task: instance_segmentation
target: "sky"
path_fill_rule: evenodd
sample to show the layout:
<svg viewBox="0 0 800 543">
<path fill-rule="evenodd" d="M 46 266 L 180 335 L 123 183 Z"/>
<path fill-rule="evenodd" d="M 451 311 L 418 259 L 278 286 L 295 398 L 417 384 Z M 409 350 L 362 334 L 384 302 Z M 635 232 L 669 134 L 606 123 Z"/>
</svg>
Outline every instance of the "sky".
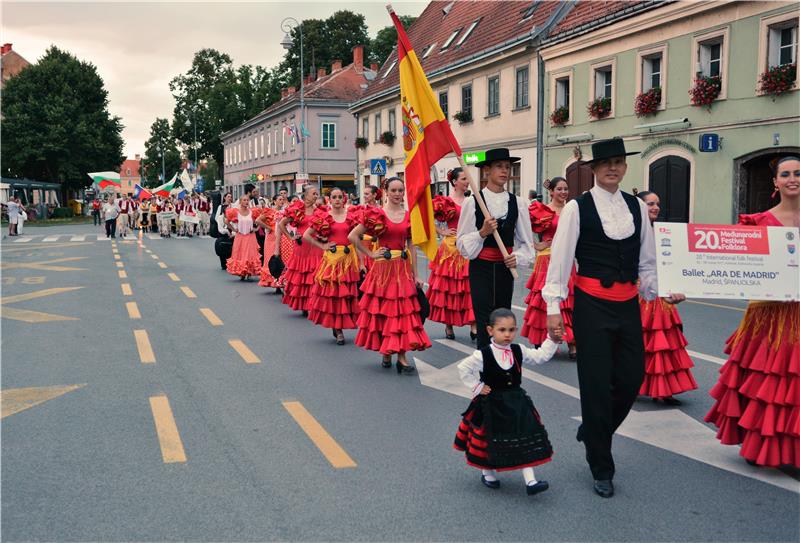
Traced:
<svg viewBox="0 0 800 543">
<path fill-rule="evenodd" d="M 150 127 L 156 117 L 172 119 L 174 102 L 167 84 L 173 77 L 189 69 L 195 51 L 204 48 L 213 48 L 230 55 L 235 65 L 248 64 L 275 67 L 283 57 L 281 22 L 284 17 L 325 19 L 338 10 L 345 9 L 365 15 L 370 37 L 374 37 L 378 30 L 392 23 L 384 6 L 389 1 L 245 2 L 83 2 L 11 2 L 2 0 L 0 17 L 3 43 L 13 43 L 13 50 L 33 64 L 53 44 L 96 66 L 109 92 L 109 111 L 121 118 L 123 125 L 124 153 L 130 158 L 143 153 Z M 428 3 L 393 0 L 392 5 L 399 15 L 419 15 Z"/>
</svg>

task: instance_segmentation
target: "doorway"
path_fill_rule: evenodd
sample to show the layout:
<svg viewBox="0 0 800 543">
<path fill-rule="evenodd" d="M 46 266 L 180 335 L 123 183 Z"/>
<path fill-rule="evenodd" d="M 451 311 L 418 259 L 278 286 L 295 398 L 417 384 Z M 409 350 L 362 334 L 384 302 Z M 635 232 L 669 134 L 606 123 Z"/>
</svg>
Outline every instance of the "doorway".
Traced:
<svg viewBox="0 0 800 543">
<path fill-rule="evenodd" d="M 773 176 L 770 166 L 770 161 L 783 156 L 800 154 L 800 147 L 775 147 L 755 151 L 734 160 L 735 187 L 734 198 L 734 221 L 739 214 L 749 214 L 763 212 L 776 205 L 779 201 L 771 197 L 774 189 Z"/>
<path fill-rule="evenodd" d="M 569 190 L 568 201 L 590 190 L 594 184 L 594 175 L 591 167 L 582 161 L 576 161 L 569 165 L 566 170 L 566 178 Z"/>
<path fill-rule="evenodd" d="M 690 172 L 691 165 L 689 161 L 679 156 L 673 155 L 668 155 L 657 160 L 649 165 L 649 180 L 648 184 L 649 190 L 657 194 L 660 200 L 660 212 L 658 220 L 664 222 L 679 222 L 688 223 L 690 211 Z"/>
</svg>

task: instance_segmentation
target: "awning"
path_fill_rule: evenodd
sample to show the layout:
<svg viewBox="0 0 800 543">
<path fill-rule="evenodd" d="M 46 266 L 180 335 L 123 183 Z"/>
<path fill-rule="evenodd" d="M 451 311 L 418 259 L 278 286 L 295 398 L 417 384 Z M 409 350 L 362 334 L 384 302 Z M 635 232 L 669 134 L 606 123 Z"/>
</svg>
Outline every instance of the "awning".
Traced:
<svg viewBox="0 0 800 543">
<path fill-rule="evenodd" d="M 281 175 L 274 175 L 269 177 L 268 181 L 273 181 L 277 182 L 284 181 L 293 181 L 295 178 L 295 174 L 285 174 Z"/>
<path fill-rule="evenodd" d="M 317 175 L 313 174 L 309 176 L 311 180 L 315 180 L 316 178 L 320 178 L 324 181 L 337 181 L 354 182 L 354 176 L 351 174 L 321 174 Z"/>
</svg>

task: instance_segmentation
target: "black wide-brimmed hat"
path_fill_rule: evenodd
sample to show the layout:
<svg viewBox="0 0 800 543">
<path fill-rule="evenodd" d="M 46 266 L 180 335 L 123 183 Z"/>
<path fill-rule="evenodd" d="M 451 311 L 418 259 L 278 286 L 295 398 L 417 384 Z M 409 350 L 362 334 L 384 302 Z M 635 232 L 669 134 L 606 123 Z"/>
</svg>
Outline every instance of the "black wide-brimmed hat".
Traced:
<svg viewBox="0 0 800 543">
<path fill-rule="evenodd" d="M 493 162 L 503 160 L 513 163 L 521 161 L 520 157 L 516 157 L 510 156 L 509 150 L 506 148 L 498 148 L 496 149 L 490 149 L 486 151 L 484 160 L 476 163 L 473 165 L 479 168 L 489 165 Z"/>
<path fill-rule="evenodd" d="M 591 148 L 592 154 L 592 159 L 584 163 L 589 164 L 595 163 L 601 160 L 609 159 L 614 157 L 634 155 L 639 154 L 639 152 L 626 152 L 623 138 L 614 138 L 605 140 L 601 140 L 592 144 Z"/>
</svg>

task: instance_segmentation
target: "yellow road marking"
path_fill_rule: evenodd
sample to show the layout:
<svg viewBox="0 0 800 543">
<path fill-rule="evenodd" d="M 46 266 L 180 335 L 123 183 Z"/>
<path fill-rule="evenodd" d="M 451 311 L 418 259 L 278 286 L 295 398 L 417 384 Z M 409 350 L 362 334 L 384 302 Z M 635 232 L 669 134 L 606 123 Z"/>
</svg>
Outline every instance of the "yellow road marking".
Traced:
<svg viewBox="0 0 800 543">
<path fill-rule="evenodd" d="M 195 298 L 197 297 L 193 291 L 188 287 L 187 286 L 183 286 L 179 288 L 181 289 L 181 291 L 189 298 Z"/>
<path fill-rule="evenodd" d="M 82 271 L 87 269 L 85 268 L 80 268 L 51 265 L 56 263 L 80 260 L 88 258 L 89 257 L 66 257 L 58 259 L 39 262 L 32 262 L 28 263 L 20 262 L 3 262 L 0 267 L 5 270 L 14 269 L 28 269 L 54 271 Z"/>
<path fill-rule="evenodd" d="M 120 260 L 121 258 L 119 254 L 115 254 L 114 257 L 115 260 Z"/>
<path fill-rule="evenodd" d="M 118 250 L 117 248 L 113 248 L 112 251 L 112 253 L 117 254 L 118 254 Z"/>
<path fill-rule="evenodd" d="M 156 259 L 154 260 L 158 260 L 160 258 L 156 255 L 154 254 L 150 254 L 151 258 Z"/>
<path fill-rule="evenodd" d="M 93 244 L 96 242 L 77 242 L 75 243 L 64 243 L 60 244 L 50 243 L 28 243 L 23 247 L 5 248 L 1 249 L 3 253 L 27 251 L 31 251 L 61 247 L 69 247 Z"/>
<path fill-rule="evenodd" d="M 129 283 L 125 283 L 121 284 L 122 294 L 128 296 L 132 295 L 132 291 L 131 287 Z"/>
<path fill-rule="evenodd" d="M 344 450 L 311 414 L 306 409 L 300 402 L 295 401 L 281 402 L 285 408 L 301 428 L 322 453 L 334 468 L 354 468 L 358 466 Z"/>
<path fill-rule="evenodd" d="M 141 315 L 136 302 L 126 302 L 126 308 L 128 312 L 130 319 L 141 319 Z"/>
<path fill-rule="evenodd" d="M 119 278 L 123 279 L 127 278 L 127 274 L 126 271 L 122 270 L 118 270 Z"/>
<path fill-rule="evenodd" d="M 158 262 L 158 266 L 163 269 L 166 269 L 167 267 L 167 265 L 163 262 Z"/>
<path fill-rule="evenodd" d="M 85 386 L 85 384 L 79 384 L 75 385 L 40 387 L 28 387 L 24 388 L 8 389 L 0 391 L 0 403 L 2 406 L 0 418 L 4 418 L 11 415 L 15 414 Z"/>
<path fill-rule="evenodd" d="M 156 361 L 149 339 L 149 337 L 146 330 L 134 330 L 134 334 L 141 362 L 145 364 L 155 363 Z"/>
<path fill-rule="evenodd" d="M 702 305 L 719 308 L 727 309 L 741 312 L 745 312 L 747 308 L 742 308 L 731 306 L 720 304 L 711 303 L 692 300 L 686 300 L 687 303 L 697 304 L 698 305 Z"/>
<path fill-rule="evenodd" d="M 47 313 L 43 312 L 21 309 L 10 307 L 4 307 L 0 313 L 1 317 L 30 323 L 41 323 L 55 321 L 61 321 L 80 320 L 79 318 Z"/>
<path fill-rule="evenodd" d="M 168 399 L 164 394 L 157 396 L 151 396 L 149 400 L 158 437 L 162 454 L 163 462 L 168 463 L 186 462 L 186 456 L 183 446 Z"/>
<path fill-rule="evenodd" d="M 4 305 L 6 304 L 15 303 L 62 293 L 81 289 L 85 287 L 61 287 L 57 288 L 51 288 L 18 295 L 11 296 L 0 298 L 0 304 Z"/>
<path fill-rule="evenodd" d="M 241 357 L 245 362 L 249 364 L 254 364 L 262 362 L 241 340 L 237 339 L 230 339 L 229 344 Z"/>
<path fill-rule="evenodd" d="M 124 267 L 124 263 L 120 262 L 115 262 L 115 263 L 118 268 L 122 268 Z"/>
<path fill-rule="evenodd" d="M 179 282 L 180 280 L 180 278 L 174 273 L 170 272 L 169 274 L 168 272 L 168 276 L 172 281 Z"/>
<path fill-rule="evenodd" d="M 210 323 L 213 326 L 219 326 L 223 325 L 223 321 L 209 308 L 200 308 L 200 311 Z"/>
</svg>

